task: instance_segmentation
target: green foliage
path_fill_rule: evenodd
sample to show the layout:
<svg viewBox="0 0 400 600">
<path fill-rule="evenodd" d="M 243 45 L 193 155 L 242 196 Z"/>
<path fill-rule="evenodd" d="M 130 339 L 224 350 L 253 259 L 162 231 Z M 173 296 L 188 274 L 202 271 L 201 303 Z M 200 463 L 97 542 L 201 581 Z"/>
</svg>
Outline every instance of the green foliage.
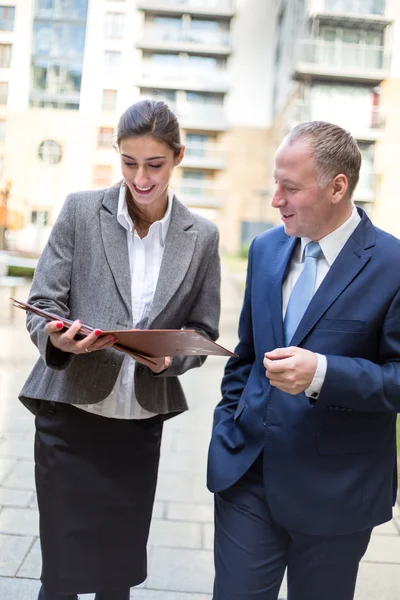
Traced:
<svg viewBox="0 0 400 600">
<path fill-rule="evenodd" d="M 250 245 L 250 243 L 244 243 L 242 244 L 241 244 L 238 255 L 241 258 L 247 259 L 248 257 L 248 253 Z"/>
<path fill-rule="evenodd" d="M 34 269 L 29 267 L 9 266 L 8 269 L 8 275 L 18 277 L 33 278 L 34 273 Z"/>
</svg>

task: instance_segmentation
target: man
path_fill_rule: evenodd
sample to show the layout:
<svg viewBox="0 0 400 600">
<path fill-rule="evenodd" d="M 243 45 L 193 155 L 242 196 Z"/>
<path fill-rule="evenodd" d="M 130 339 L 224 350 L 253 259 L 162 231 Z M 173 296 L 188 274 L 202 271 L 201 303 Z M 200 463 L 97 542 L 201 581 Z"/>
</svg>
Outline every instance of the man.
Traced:
<svg viewBox="0 0 400 600">
<path fill-rule="evenodd" d="M 323 122 L 300 123 L 284 140 L 276 153 L 275 170 L 276 190 L 271 204 L 279 209 L 284 225 L 259 235 L 251 244 L 244 302 L 239 325 L 238 357 L 229 360 L 222 383 L 223 398 L 216 408 L 209 457 L 208 486 L 215 494 L 215 568 L 214 600 L 276 600 L 286 566 L 289 600 L 352 600 L 360 560 L 367 548 L 373 527 L 391 519 L 396 493 L 396 455 L 395 434 L 396 412 L 400 410 L 400 243 L 394 237 L 374 227 L 364 211 L 355 208 L 351 199 L 359 177 L 361 157 L 356 141 L 342 128 Z"/>
</svg>

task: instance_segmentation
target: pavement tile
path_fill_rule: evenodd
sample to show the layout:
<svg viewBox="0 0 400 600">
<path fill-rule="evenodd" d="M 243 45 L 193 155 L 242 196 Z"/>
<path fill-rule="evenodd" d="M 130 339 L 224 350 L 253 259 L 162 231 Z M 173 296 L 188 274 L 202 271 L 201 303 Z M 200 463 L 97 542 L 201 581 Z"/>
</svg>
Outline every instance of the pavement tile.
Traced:
<svg viewBox="0 0 400 600">
<path fill-rule="evenodd" d="M 0 484 L 2 484 L 2 482 L 5 478 L 5 477 L 9 475 L 12 469 L 16 464 L 16 461 L 12 459 L 8 459 L 0 458 Z"/>
<path fill-rule="evenodd" d="M 37 511 L 27 508 L 4 508 L 0 514 L 0 533 L 19 535 L 24 535 L 39 536 L 39 519 Z"/>
<path fill-rule="evenodd" d="M 213 576 L 213 556 L 211 552 L 202 550 L 195 550 L 155 547 L 150 558 L 149 571 L 146 588 L 150 589 L 186 592 L 197 592 L 205 594 L 211 594 L 212 590 Z"/>
<path fill-rule="evenodd" d="M 40 540 L 36 538 L 36 540 L 19 569 L 17 575 L 18 577 L 36 579 L 40 579 L 41 569 L 41 555 Z"/>
<path fill-rule="evenodd" d="M 0 506 L 17 507 L 27 507 L 32 496 L 32 492 L 20 490 L 8 489 L 0 486 Z"/>
<path fill-rule="evenodd" d="M 398 600 L 400 595 L 400 566 L 392 564 L 384 564 L 362 563 L 360 565 L 358 581 L 356 587 L 355 600 Z"/>
<path fill-rule="evenodd" d="M 214 519 L 214 509 L 212 504 L 200 504 L 179 502 L 168 502 L 166 510 L 166 515 L 168 519 L 181 521 L 204 522 L 208 522 L 212 523 Z"/>
<path fill-rule="evenodd" d="M 165 504 L 162 502 L 157 502 L 157 501 L 154 503 L 152 517 L 154 519 L 163 519 L 165 516 Z M 31 501 L 36 503 L 37 506 L 37 499 L 35 498 Z"/>
<path fill-rule="evenodd" d="M 153 519 L 150 530 L 149 538 L 148 542 L 149 546 L 166 547 L 191 548 L 196 548 L 200 549 L 202 546 L 202 538 L 201 525 L 197 523 L 192 523 L 184 522 Z"/>
<path fill-rule="evenodd" d="M 209 550 L 213 551 L 214 547 L 214 526 L 215 525 L 206 523 L 204 524 L 203 525 L 203 546 L 205 550 Z"/>
<path fill-rule="evenodd" d="M 35 491 L 34 470 L 34 466 L 33 462 L 23 461 L 18 461 L 12 469 L 10 473 L 3 479 L 2 483 L 5 487 L 19 489 L 23 489 L 29 491 Z"/>
<path fill-rule="evenodd" d="M 188 593 L 170 592 L 162 590 L 163 591 L 159 591 L 144 589 L 140 590 L 132 590 L 131 595 L 132 600 L 211 600 L 213 596 L 195 593 L 192 594 Z"/>
<path fill-rule="evenodd" d="M 5 439 L 0 440 L 0 458 L 23 458 L 32 460 L 33 452 L 33 442 L 31 438 L 25 439 L 21 439 L 17 433 L 16 436 L 18 437 L 14 437 L 9 436 Z"/>
<path fill-rule="evenodd" d="M 13 536 L 0 534 L 0 576 L 15 576 L 19 567 L 25 556 L 33 540 L 33 538 L 29 536 Z M 0 593 L 0 598 L 3 600 L 3 597 Z M 0 589 L 1 587 L 1 577 L 0 579 Z"/>
<path fill-rule="evenodd" d="M 395 563 L 400 565 L 400 536 L 378 535 L 372 537 L 367 551 L 364 557 L 363 561 L 369 562 L 388 563 Z"/>
<path fill-rule="evenodd" d="M 0 596 L 1 600 L 32 600 L 36 599 L 40 586 L 40 581 L 25 579 L 12 578 L 0 577 Z"/>
<path fill-rule="evenodd" d="M 168 472 L 160 471 L 158 481 L 156 496 L 157 500 L 177 502 L 185 500 L 190 503 L 213 504 L 213 496 L 206 488 L 204 474 L 196 474 Z"/>
<path fill-rule="evenodd" d="M 160 459 L 160 469 L 164 472 L 198 473 L 203 474 L 206 469 L 206 465 L 207 457 L 206 453 L 202 456 L 190 453 L 166 451 L 162 451 Z"/>
<path fill-rule="evenodd" d="M 373 530 L 373 535 L 395 535 L 393 536 L 399 535 L 399 531 L 396 526 L 393 520 L 392 520 L 376 527 Z"/>
</svg>

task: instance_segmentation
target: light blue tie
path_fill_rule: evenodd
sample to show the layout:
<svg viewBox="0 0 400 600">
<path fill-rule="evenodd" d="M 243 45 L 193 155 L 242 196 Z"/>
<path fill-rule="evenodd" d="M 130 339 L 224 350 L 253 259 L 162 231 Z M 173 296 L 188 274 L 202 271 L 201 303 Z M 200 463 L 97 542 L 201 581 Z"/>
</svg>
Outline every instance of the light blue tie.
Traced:
<svg viewBox="0 0 400 600">
<path fill-rule="evenodd" d="M 285 316 L 284 323 L 285 345 L 288 346 L 313 296 L 316 281 L 317 271 L 317 263 L 318 257 L 322 252 L 318 242 L 309 242 L 305 248 L 305 260 L 303 270 L 296 282 L 289 299 Z"/>
</svg>

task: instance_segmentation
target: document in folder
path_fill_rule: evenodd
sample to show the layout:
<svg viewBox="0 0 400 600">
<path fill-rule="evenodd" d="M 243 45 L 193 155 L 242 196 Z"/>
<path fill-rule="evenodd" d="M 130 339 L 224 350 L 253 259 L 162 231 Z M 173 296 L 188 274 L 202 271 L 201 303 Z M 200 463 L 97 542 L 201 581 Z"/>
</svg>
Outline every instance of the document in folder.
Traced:
<svg viewBox="0 0 400 600">
<path fill-rule="evenodd" d="M 149 365 L 154 364 L 153 358 L 162 358 L 166 356 L 213 355 L 226 356 L 236 356 L 232 352 L 214 342 L 195 330 L 184 329 L 180 330 L 164 329 L 163 330 L 151 329 L 141 330 L 134 329 L 130 330 L 111 330 L 103 331 L 100 337 L 112 334 L 117 340 L 113 347 Z M 65 328 L 72 326 L 73 320 L 66 319 L 26 303 L 10 298 L 15 306 L 33 314 L 41 317 L 48 321 L 58 321 L 63 323 Z M 92 327 L 82 324 L 78 334 L 82 339 L 94 331 Z"/>
</svg>

